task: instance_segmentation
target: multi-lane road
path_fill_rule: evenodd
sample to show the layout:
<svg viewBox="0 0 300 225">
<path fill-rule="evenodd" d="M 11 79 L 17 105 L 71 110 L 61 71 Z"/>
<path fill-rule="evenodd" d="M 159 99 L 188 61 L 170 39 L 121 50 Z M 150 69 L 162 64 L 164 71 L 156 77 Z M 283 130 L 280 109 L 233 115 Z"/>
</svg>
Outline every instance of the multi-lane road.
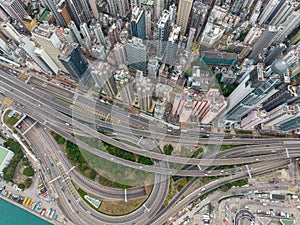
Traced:
<svg viewBox="0 0 300 225">
<path fill-rule="evenodd" d="M 0 71 L 0 91 L 20 104 L 17 108 L 41 123 L 31 131 L 36 132 L 43 141 L 38 144 L 28 133 L 27 138 L 31 140 L 40 151 L 48 145 L 49 152 L 44 155 L 40 152 L 40 157 L 47 166 L 54 165 L 54 175 L 69 176 L 77 183 L 90 183 L 84 180 L 75 172 L 65 174 L 70 165 L 60 154 L 58 149 L 50 135 L 45 131 L 44 126 L 49 128 L 88 151 L 102 158 L 134 168 L 152 172 L 156 174 L 155 184 L 150 196 L 142 207 L 129 215 L 117 217 L 112 217 L 98 213 L 89 208 L 84 201 L 80 200 L 70 182 L 54 181 L 53 185 L 59 197 L 59 201 L 69 218 L 76 223 L 83 224 L 103 223 L 108 224 L 161 224 L 178 209 L 191 201 L 199 194 L 199 190 L 186 197 L 172 208 L 161 214 L 157 214 L 163 202 L 167 192 L 169 175 L 189 176 L 212 176 L 232 174 L 226 178 L 222 178 L 206 186 L 206 191 L 214 189 L 228 182 L 245 178 L 248 174 L 246 169 L 242 168 L 234 172 L 230 170 L 222 172 L 217 170 L 206 171 L 192 170 L 176 170 L 168 168 L 168 162 L 186 165 L 185 164 L 210 166 L 244 164 L 254 163 L 250 168 L 252 175 L 260 174 L 275 168 L 285 166 L 289 163 L 285 150 L 288 146 L 290 158 L 300 157 L 300 148 L 297 147 L 298 139 L 272 139 L 268 138 L 256 139 L 234 138 L 225 136 L 221 134 L 208 134 L 202 131 L 198 132 L 170 130 L 152 124 L 146 120 L 132 116 L 112 106 L 93 100 L 88 99 L 79 94 L 63 96 L 63 100 L 56 98 L 54 94 L 50 96 L 51 90 L 47 90 L 47 86 L 41 85 L 44 88 L 32 87 L 18 80 L 13 76 Z M 194 145 L 205 144 L 217 145 L 223 142 L 227 144 L 258 144 L 250 150 L 245 147 L 231 150 L 225 153 L 220 153 L 213 158 L 203 159 L 194 159 L 164 155 L 157 146 L 156 139 L 167 142 Z M 154 167 L 128 161 L 108 154 L 90 146 L 71 135 L 70 132 L 101 139 L 106 142 L 128 151 L 151 158 L 156 162 Z M 109 136 L 99 133 L 95 128 L 110 130 L 116 134 L 134 141 L 142 137 L 140 142 L 141 148 L 122 143 Z M 80 104 L 88 113 L 72 109 L 75 104 Z M 110 123 L 94 116 L 98 113 L 102 113 L 106 119 L 110 117 Z M 91 182 L 89 186 L 91 192 L 95 187 Z M 81 213 L 75 213 L 75 209 L 79 209 Z"/>
</svg>

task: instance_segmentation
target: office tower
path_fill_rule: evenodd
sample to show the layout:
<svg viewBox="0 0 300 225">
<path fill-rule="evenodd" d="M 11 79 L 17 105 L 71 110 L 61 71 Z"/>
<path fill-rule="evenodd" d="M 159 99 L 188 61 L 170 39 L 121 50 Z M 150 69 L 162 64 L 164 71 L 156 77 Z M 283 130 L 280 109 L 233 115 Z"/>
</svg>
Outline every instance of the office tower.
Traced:
<svg viewBox="0 0 300 225">
<path fill-rule="evenodd" d="M 181 32 L 182 36 L 184 36 L 186 32 L 187 27 L 190 14 L 193 2 L 193 0 L 180 0 L 179 3 L 177 15 L 177 18 L 176 23 L 178 27 L 181 27 Z"/>
<path fill-rule="evenodd" d="M 177 57 L 178 44 L 180 39 L 180 36 L 181 28 L 174 25 L 173 29 L 169 36 L 167 43 L 166 51 L 165 64 L 170 65 L 168 66 L 173 66 Z"/>
<path fill-rule="evenodd" d="M 70 24 L 69 22 L 68 26 L 70 30 L 70 31 L 75 38 L 77 43 L 81 43 L 82 41 L 82 39 L 80 33 L 75 24 L 74 21 L 70 21 Z"/>
<path fill-rule="evenodd" d="M 108 32 L 108 36 L 111 44 L 113 47 L 117 42 L 121 42 L 117 28 L 115 22 L 110 28 Z"/>
<path fill-rule="evenodd" d="M 1 6 L 5 11 L 10 16 L 15 19 L 20 23 L 25 26 L 24 21 L 27 17 L 27 19 L 29 18 L 31 19 L 28 14 L 24 8 L 24 6 L 20 0 L 1 0 L 0 3 Z"/>
<path fill-rule="evenodd" d="M 156 50 L 156 57 L 161 61 L 163 58 L 166 46 L 166 43 L 168 39 L 169 33 L 169 12 L 168 10 L 164 10 L 162 13 L 162 15 L 159 20 L 157 24 L 157 26 L 155 30 Z"/>
<path fill-rule="evenodd" d="M 57 24 L 57 25 L 65 27 L 66 25 L 67 27 L 67 24 L 64 19 L 61 13 L 58 12 L 56 5 L 56 1 L 54 0 L 42 0 L 43 5 L 51 11 L 54 17 Z"/>
<path fill-rule="evenodd" d="M 149 36 L 150 37 L 152 33 L 151 30 L 152 32 L 151 27 L 152 22 L 151 19 L 152 15 L 150 10 L 146 10 L 145 13 L 146 29 L 146 35 L 149 40 Z"/>
<path fill-rule="evenodd" d="M 97 40 L 98 43 L 103 45 L 106 49 L 107 48 L 107 44 L 103 33 L 101 25 L 98 22 L 94 27 L 94 32 L 96 36 Z"/>
<path fill-rule="evenodd" d="M 68 0 L 69 4 L 71 8 L 72 13 L 75 14 L 74 17 L 77 16 L 79 20 L 80 23 L 89 23 L 92 17 L 92 15 L 89 6 L 88 2 L 85 0 L 75 0 L 77 1 L 72 0 Z M 72 20 L 74 20 L 73 17 Z"/>
<path fill-rule="evenodd" d="M 286 0 L 288 1 L 284 1 L 283 4 L 278 6 L 270 16 L 269 21 L 271 22 L 268 24 L 272 25 L 277 26 L 284 22 L 291 13 L 296 7 L 297 6 L 296 3 L 290 2 L 292 1 Z"/>
<path fill-rule="evenodd" d="M 84 56 L 79 44 L 77 43 L 64 43 L 61 49 L 61 51 L 58 57 L 61 62 L 67 70 L 69 75 L 75 80 L 78 82 L 87 76 L 90 71 L 88 70 L 89 64 Z"/>
<path fill-rule="evenodd" d="M 266 113 L 266 118 L 263 122 L 262 126 L 264 130 L 278 130 L 277 124 L 278 125 L 286 121 L 287 121 L 296 115 L 299 111 L 299 106 L 297 105 L 290 105 L 290 106 L 283 104 L 285 105 L 281 105 Z"/>
<path fill-rule="evenodd" d="M 118 66 L 126 64 L 127 60 L 126 55 L 125 46 L 123 44 L 119 43 L 118 43 L 114 46 L 113 51 L 113 53 L 115 61 L 115 64 Z"/>
<path fill-rule="evenodd" d="M 155 0 L 155 19 L 158 20 L 159 20 L 160 17 L 164 9 L 164 0 Z"/>
<path fill-rule="evenodd" d="M 58 73 L 60 69 L 57 65 L 50 57 L 44 49 L 35 47 L 34 54 L 43 62 L 49 67 L 54 74 L 58 74 Z"/>
<path fill-rule="evenodd" d="M 146 40 L 146 27 L 145 12 L 137 7 L 136 6 L 132 12 L 132 16 L 130 24 L 131 37 L 137 37 L 143 39 L 141 40 Z"/>
<path fill-rule="evenodd" d="M 71 22 L 71 18 L 67 8 L 67 2 L 64 0 L 61 1 L 56 5 L 57 11 L 60 15 L 61 13 L 61 15 L 65 22 L 64 24 L 69 24 Z"/>
<path fill-rule="evenodd" d="M 42 60 L 36 55 L 34 51 L 35 51 L 35 46 L 34 42 L 31 41 L 28 37 L 24 36 L 20 39 L 21 44 L 19 44 L 19 47 L 24 50 L 31 59 L 46 73 L 51 72 L 52 74 L 51 68 Z"/>
<path fill-rule="evenodd" d="M 169 6 L 170 20 L 170 21 L 174 23 L 176 19 L 176 16 L 177 8 L 175 4 L 173 4 Z"/>
<path fill-rule="evenodd" d="M 257 65 L 255 69 L 251 71 L 247 78 L 244 79 L 239 85 L 231 94 L 228 98 L 229 106 L 227 110 L 226 119 L 235 121 L 238 120 L 252 110 L 257 107 L 261 107 L 261 105 L 264 101 L 284 87 L 289 83 L 288 68 L 287 64 L 282 60 L 277 59 L 269 68 L 265 68 L 260 64 Z"/>
<path fill-rule="evenodd" d="M 116 85 L 115 79 L 113 75 L 113 68 L 108 63 L 104 62 L 100 62 L 95 66 L 94 66 L 91 72 L 97 86 L 101 88 L 107 96 L 111 97 L 115 97 L 117 95 L 118 91 Z"/>
<path fill-rule="evenodd" d="M 264 102 L 263 101 L 262 108 L 267 112 L 269 112 L 279 106 L 291 100 L 296 96 L 296 93 L 292 86 L 286 86 L 284 87 L 270 97 Z"/>
<path fill-rule="evenodd" d="M 296 10 L 298 11 L 293 11 L 288 17 L 284 23 L 279 26 L 278 27 L 278 33 L 276 34 L 275 35 L 272 40 L 271 43 L 279 43 L 283 41 L 294 29 L 300 25 L 300 9 Z"/>
<path fill-rule="evenodd" d="M 146 111 L 150 109 L 152 105 L 152 99 L 153 85 L 150 78 L 144 77 L 142 72 L 139 73 L 141 74 L 137 74 L 136 77 L 136 86 L 138 101 L 140 108 L 142 111 Z"/>
<path fill-rule="evenodd" d="M 92 11 L 94 18 L 97 19 L 99 18 L 99 14 L 96 2 L 96 0 L 88 0 L 88 2 Z"/>
<path fill-rule="evenodd" d="M 264 9 L 260 15 L 259 20 L 258 18 L 258 23 L 261 25 L 268 22 L 269 19 L 271 15 L 276 8 L 280 3 L 281 2 L 283 2 L 283 0 L 269 0 L 267 4 L 264 8 Z"/>
<path fill-rule="evenodd" d="M 293 117 L 285 121 L 278 125 L 277 126 L 279 131 L 282 132 L 290 132 L 296 130 L 300 128 L 300 118 L 299 105 L 297 105 L 297 112 Z"/>
<path fill-rule="evenodd" d="M 206 25 L 201 37 L 200 44 L 201 44 L 207 47 L 212 47 L 217 41 L 221 39 L 225 31 L 226 30 L 222 27 L 209 22 Z"/>
<path fill-rule="evenodd" d="M 258 18 L 259 17 L 262 4 L 262 1 L 260 0 L 258 0 L 253 11 L 249 21 L 250 21 L 252 25 L 255 25 Z"/>
<path fill-rule="evenodd" d="M 157 77 L 158 72 L 159 68 L 159 63 L 157 59 L 150 59 L 148 62 L 147 71 L 148 77 L 152 79 L 153 80 L 155 80 Z"/>
<path fill-rule="evenodd" d="M 127 63 L 129 67 L 130 68 L 134 70 L 139 70 L 146 74 L 147 66 L 147 54 L 146 47 L 143 43 L 142 39 L 134 37 L 132 40 L 128 40 L 128 41 L 125 46 L 127 58 Z"/>
<path fill-rule="evenodd" d="M 122 70 L 121 71 L 117 71 L 114 75 L 117 86 L 120 96 L 122 100 L 125 104 L 131 104 L 133 103 L 135 99 L 134 94 L 134 87 L 135 81 L 133 77 L 127 72 L 129 71 Z"/>
<path fill-rule="evenodd" d="M 13 40 L 14 42 L 19 44 L 20 42 L 21 35 L 20 34 L 11 24 L 12 23 L 6 22 L 8 23 L 0 23 L 0 29 L 6 37 Z"/>
<path fill-rule="evenodd" d="M 276 45 L 278 46 L 273 46 L 269 48 L 267 56 L 264 61 L 264 63 L 266 67 L 271 65 L 283 52 L 286 48 L 286 46 L 284 45 Z"/>
<path fill-rule="evenodd" d="M 87 24 L 85 23 L 84 23 L 80 25 L 80 29 L 81 33 L 85 39 L 86 38 L 90 43 L 91 41 L 91 37 L 90 30 Z"/>
<path fill-rule="evenodd" d="M 141 8 L 141 0 L 130 0 L 131 11 L 133 11 L 135 7 Z"/>
<path fill-rule="evenodd" d="M 271 42 L 274 37 L 275 34 L 276 36 L 277 31 L 276 27 L 272 26 L 268 26 L 268 27 L 263 33 L 256 43 L 254 44 L 251 52 L 249 56 L 249 58 L 251 58 L 255 60 L 256 63 L 261 57 L 260 54 L 262 53 L 264 49 L 269 47 L 272 43 L 273 42 Z"/>
<path fill-rule="evenodd" d="M 34 30 L 32 31 L 32 35 L 33 37 L 36 41 L 45 51 L 54 62 L 60 69 L 62 71 L 66 73 L 68 73 L 67 69 L 63 65 L 58 58 L 58 56 L 60 53 L 61 42 L 55 32 L 54 28 L 50 27 L 46 25 L 38 25 L 40 26 L 36 26 Z"/>
<path fill-rule="evenodd" d="M 191 50 L 191 46 L 192 46 L 196 31 L 196 29 L 192 27 L 193 28 L 190 28 L 188 39 L 186 47 L 186 50 L 189 51 Z"/>
</svg>

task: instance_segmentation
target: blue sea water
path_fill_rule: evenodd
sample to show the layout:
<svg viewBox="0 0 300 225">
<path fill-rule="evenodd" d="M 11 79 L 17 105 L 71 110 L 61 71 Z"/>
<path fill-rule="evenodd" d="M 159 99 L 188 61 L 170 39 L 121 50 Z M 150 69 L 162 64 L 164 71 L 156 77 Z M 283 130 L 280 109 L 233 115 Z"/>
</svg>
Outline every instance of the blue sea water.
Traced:
<svg viewBox="0 0 300 225">
<path fill-rule="evenodd" d="M 0 225 L 50 225 L 52 224 L 19 207 L 11 203 L 0 198 Z"/>
</svg>

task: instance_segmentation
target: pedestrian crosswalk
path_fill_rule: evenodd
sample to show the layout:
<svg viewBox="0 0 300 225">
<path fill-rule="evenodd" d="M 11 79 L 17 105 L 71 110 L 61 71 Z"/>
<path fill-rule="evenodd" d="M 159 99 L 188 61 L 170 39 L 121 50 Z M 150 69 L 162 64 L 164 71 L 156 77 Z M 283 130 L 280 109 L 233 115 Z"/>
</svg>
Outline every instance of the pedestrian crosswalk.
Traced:
<svg viewBox="0 0 300 225">
<path fill-rule="evenodd" d="M 84 105 L 80 103 L 76 103 L 72 105 L 71 104 L 70 108 L 75 111 L 91 117 L 97 119 L 103 120 L 114 124 L 120 124 L 120 120 L 117 119 L 112 117 L 110 113 L 105 113 L 97 111 L 95 111 L 95 108 L 90 107 L 86 105 Z"/>
</svg>

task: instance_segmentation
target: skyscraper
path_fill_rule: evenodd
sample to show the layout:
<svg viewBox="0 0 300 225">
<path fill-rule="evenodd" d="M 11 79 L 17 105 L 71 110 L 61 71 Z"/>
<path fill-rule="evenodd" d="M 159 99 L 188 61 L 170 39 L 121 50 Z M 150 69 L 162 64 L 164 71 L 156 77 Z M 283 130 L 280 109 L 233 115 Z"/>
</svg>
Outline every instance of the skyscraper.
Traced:
<svg viewBox="0 0 300 225">
<path fill-rule="evenodd" d="M 187 27 L 190 14 L 193 2 L 193 0 L 180 0 L 179 3 L 177 15 L 177 19 L 176 23 L 178 27 L 181 27 L 181 34 L 184 36 L 186 32 Z"/>
<path fill-rule="evenodd" d="M 132 16 L 131 20 L 130 25 L 131 36 L 141 38 L 142 40 L 146 40 L 146 27 L 145 12 L 137 7 L 136 6 L 132 12 Z"/>
<path fill-rule="evenodd" d="M 152 80 L 148 78 L 143 76 L 143 73 L 141 73 L 136 75 L 136 85 L 138 100 L 139 105 L 141 110 L 146 111 L 150 109 L 152 105 L 152 96 L 153 86 L 151 81 Z"/>
<path fill-rule="evenodd" d="M 55 28 L 47 26 L 48 25 L 38 25 L 40 26 L 36 26 L 34 30 L 32 31 L 32 35 L 33 37 L 37 42 L 45 51 L 54 62 L 63 72 L 68 73 L 68 71 L 61 62 L 58 58 L 58 56 L 60 53 L 61 42 L 55 32 Z"/>
<path fill-rule="evenodd" d="M 229 106 L 227 110 L 226 118 L 229 120 L 238 120 L 249 112 L 256 107 L 260 107 L 263 102 L 289 83 L 288 69 L 287 63 L 282 60 L 277 59 L 269 68 L 264 68 L 262 64 L 258 64 L 256 68 L 251 71 L 250 75 L 241 82 L 237 88 L 232 92 L 228 99 L 229 101 Z"/>
<path fill-rule="evenodd" d="M 13 18 L 15 19 L 20 23 L 24 25 L 24 19 L 27 18 L 27 19 L 30 18 L 24 7 L 24 5 L 19 1 L 21 0 L 1 0 L 0 3 L 0 4 L 7 14 L 8 14 Z"/>
<path fill-rule="evenodd" d="M 114 55 L 115 63 L 117 66 L 126 64 L 127 60 L 126 55 L 125 46 L 122 44 L 118 43 L 114 46 L 113 51 Z"/>
<path fill-rule="evenodd" d="M 57 24 L 57 25 L 62 26 L 63 26 L 63 27 L 67 25 L 61 13 L 58 12 L 56 5 L 56 1 L 54 0 L 42 0 L 43 5 L 51 11 L 54 17 Z"/>
<path fill-rule="evenodd" d="M 287 18 L 285 22 L 279 26 L 278 27 L 278 31 L 274 36 L 271 42 L 272 43 L 279 43 L 283 41 L 298 25 L 299 27 L 300 21 L 300 9 L 296 10 L 298 11 L 293 11 Z"/>
<path fill-rule="evenodd" d="M 117 28 L 116 24 L 114 23 L 110 28 L 108 32 L 108 36 L 111 44 L 113 47 L 116 43 L 121 41 L 120 38 Z"/>
<path fill-rule="evenodd" d="M 267 22 L 269 18 L 278 5 L 279 3 L 280 5 L 280 0 L 269 0 L 267 4 L 264 8 L 264 9 L 261 13 L 259 17 L 258 23 L 261 25 Z"/>
<path fill-rule="evenodd" d="M 168 66 L 173 66 L 175 62 L 175 60 L 177 56 L 178 45 L 180 38 L 180 36 L 181 28 L 175 25 L 173 28 L 173 29 L 169 36 L 167 44 L 166 51 L 165 64 L 170 65 Z"/>
<path fill-rule="evenodd" d="M 188 39 L 186 47 L 187 52 L 188 51 L 190 51 L 191 47 L 192 46 L 196 31 L 196 29 L 192 27 L 193 28 L 190 28 Z"/>
<path fill-rule="evenodd" d="M 164 0 L 155 0 L 154 5 L 155 3 L 155 19 L 158 20 L 159 20 L 160 17 L 163 11 L 164 7 Z"/>
<path fill-rule="evenodd" d="M 90 71 L 88 71 L 89 64 L 88 63 L 81 49 L 79 44 L 75 43 L 64 43 L 61 49 L 61 52 L 58 57 L 61 62 L 67 70 L 69 75 L 73 78 L 78 82 L 88 76 Z"/>
<path fill-rule="evenodd" d="M 191 12 L 191 17 L 188 28 L 189 27 L 190 29 L 191 27 L 196 29 L 196 37 L 194 38 L 198 39 L 200 35 L 201 29 L 202 31 L 202 26 L 206 17 L 206 15 L 208 11 L 208 6 L 199 1 L 195 1 L 193 4 L 193 6 Z"/>
<path fill-rule="evenodd" d="M 166 43 L 168 39 L 169 33 L 169 12 L 168 10 L 164 10 L 162 13 L 162 15 L 159 20 L 157 24 L 157 26 L 155 30 L 156 50 L 156 57 L 160 60 L 164 59 L 163 58 L 166 46 Z"/>
<path fill-rule="evenodd" d="M 97 86 L 101 88 L 102 88 L 106 95 L 110 97 L 114 97 L 116 96 L 118 92 L 115 80 L 113 73 L 113 69 L 108 63 L 104 62 L 100 62 L 93 68 L 91 73 L 94 79 Z"/>
<path fill-rule="evenodd" d="M 128 40 L 128 41 L 125 46 L 126 50 L 127 58 L 127 63 L 129 67 L 130 68 L 134 70 L 139 70 L 146 74 L 147 66 L 147 54 L 146 47 L 143 43 L 142 39 L 134 37 L 132 40 Z"/>
<path fill-rule="evenodd" d="M 117 3 L 117 13 L 123 18 L 125 18 L 127 16 L 129 8 L 128 0 L 120 0 L 116 1 Z"/>
<path fill-rule="evenodd" d="M 98 43 L 103 45 L 106 49 L 107 48 L 107 44 L 103 33 L 101 25 L 98 22 L 94 27 L 94 32 L 96 36 L 97 40 Z"/>
<path fill-rule="evenodd" d="M 133 77 L 127 72 L 129 71 L 122 70 L 121 71 L 117 71 L 114 75 L 118 90 L 120 94 L 120 96 L 123 102 L 127 104 L 132 104 L 135 98 L 134 95 L 134 87 L 135 81 Z"/>
<path fill-rule="evenodd" d="M 99 18 L 99 14 L 98 9 L 96 4 L 96 0 L 88 0 L 90 7 L 92 10 L 94 18 L 97 19 Z"/>
</svg>

